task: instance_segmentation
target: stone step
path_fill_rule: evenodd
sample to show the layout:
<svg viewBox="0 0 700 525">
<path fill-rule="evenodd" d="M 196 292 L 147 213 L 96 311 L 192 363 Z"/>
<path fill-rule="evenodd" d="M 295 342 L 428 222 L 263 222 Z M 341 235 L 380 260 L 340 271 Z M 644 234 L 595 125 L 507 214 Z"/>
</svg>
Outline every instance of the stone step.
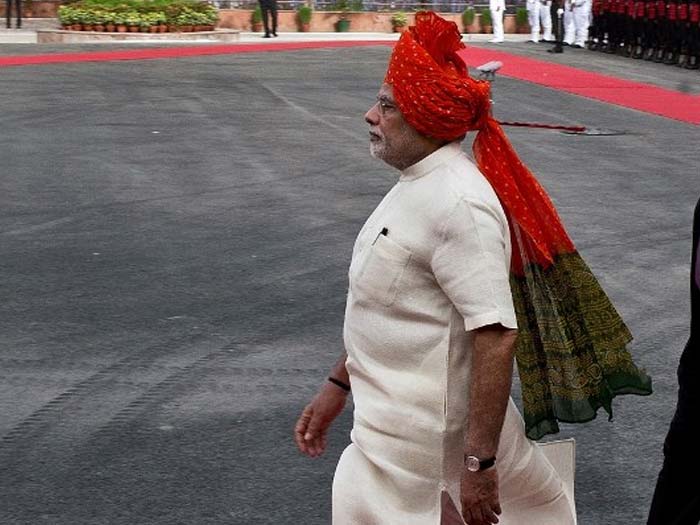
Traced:
<svg viewBox="0 0 700 525">
<path fill-rule="evenodd" d="M 22 18 L 22 29 L 25 30 L 50 29 L 54 29 L 60 27 L 57 18 Z M 0 20 L 0 28 L 5 30 L 5 19 Z M 11 22 L 13 29 L 15 25 L 15 19 L 12 17 Z"/>
</svg>

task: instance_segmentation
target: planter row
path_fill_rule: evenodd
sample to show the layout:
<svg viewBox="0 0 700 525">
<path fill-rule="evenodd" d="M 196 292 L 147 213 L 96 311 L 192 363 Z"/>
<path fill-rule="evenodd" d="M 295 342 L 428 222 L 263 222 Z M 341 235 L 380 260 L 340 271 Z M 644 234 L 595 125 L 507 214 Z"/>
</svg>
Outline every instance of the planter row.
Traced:
<svg viewBox="0 0 700 525">
<path fill-rule="evenodd" d="M 392 31 L 391 12 L 352 12 L 314 11 L 310 25 L 305 28 L 301 28 L 296 12 L 289 10 L 279 10 L 278 15 L 278 31 L 301 31 L 308 30 L 316 32 L 335 31 L 383 32 Z M 252 11 L 241 9 L 220 9 L 219 14 L 219 22 L 216 27 L 246 31 L 262 31 L 262 27 L 252 24 Z M 464 26 L 460 13 L 440 13 L 447 19 L 456 22 L 461 31 L 470 33 L 489 32 L 481 22 L 479 13 L 475 15 L 473 23 L 467 27 Z M 516 28 L 515 16 L 507 13 L 504 22 L 505 33 L 528 32 L 528 28 Z M 348 28 L 342 23 L 339 28 L 338 23 L 342 16 L 350 22 Z M 413 24 L 413 13 L 407 15 L 409 25 Z"/>
<path fill-rule="evenodd" d="M 137 26 L 115 25 L 112 24 L 102 25 L 71 24 L 62 26 L 62 30 L 79 31 L 102 32 L 116 32 L 121 33 L 130 32 L 134 33 L 138 32 L 147 33 L 185 32 L 193 32 L 212 31 L 216 28 L 212 25 L 192 26 L 193 25 L 184 26 L 163 25 L 151 26 Z"/>
</svg>

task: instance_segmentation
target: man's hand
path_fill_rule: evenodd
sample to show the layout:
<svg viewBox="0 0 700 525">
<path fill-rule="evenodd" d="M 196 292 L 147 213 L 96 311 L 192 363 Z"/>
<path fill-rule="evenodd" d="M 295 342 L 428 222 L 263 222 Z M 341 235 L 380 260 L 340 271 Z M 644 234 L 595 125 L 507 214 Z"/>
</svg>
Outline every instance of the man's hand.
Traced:
<svg viewBox="0 0 700 525">
<path fill-rule="evenodd" d="M 312 457 L 320 456 L 325 450 L 327 443 L 327 433 L 331 424 L 342 411 L 346 403 L 347 393 L 337 386 L 329 382 L 325 384 L 311 402 L 304 409 L 295 427 L 295 442 L 301 452 Z"/>
<path fill-rule="evenodd" d="M 464 468 L 461 481 L 461 493 L 462 515 L 468 525 L 487 525 L 498 523 L 498 517 L 501 513 L 498 488 L 498 476 L 497 469 L 495 466 L 482 471 L 472 472 Z"/>
</svg>

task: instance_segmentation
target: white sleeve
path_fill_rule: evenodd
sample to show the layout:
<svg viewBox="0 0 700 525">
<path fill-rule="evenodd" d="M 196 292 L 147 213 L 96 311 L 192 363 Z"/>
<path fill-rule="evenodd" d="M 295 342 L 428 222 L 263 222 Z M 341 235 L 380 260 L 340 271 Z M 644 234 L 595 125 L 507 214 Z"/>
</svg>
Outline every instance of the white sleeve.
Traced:
<svg viewBox="0 0 700 525">
<path fill-rule="evenodd" d="M 510 235 L 507 222 L 501 210 L 482 202 L 461 199 L 445 221 L 439 233 L 439 240 L 431 260 L 432 270 L 440 286 L 462 316 L 467 331 L 491 324 L 499 324 L 508 328 L 518 328 L 513 305 L 509 279 L 510 271 Z"/>
</svg>

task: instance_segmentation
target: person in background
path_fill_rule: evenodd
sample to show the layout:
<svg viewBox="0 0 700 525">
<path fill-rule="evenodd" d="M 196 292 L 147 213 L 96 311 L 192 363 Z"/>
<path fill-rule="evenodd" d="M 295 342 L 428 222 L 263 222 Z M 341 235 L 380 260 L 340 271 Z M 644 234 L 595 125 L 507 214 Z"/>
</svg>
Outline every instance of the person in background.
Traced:
<svg viewBox="0 0 700 525">
<path fill-rule="evenodd" d="M 564 0 L 564 18 L 563 16 L 564 32 L 563 41 L 564 45 L 572 46 L 575 42 L 576 33 L 575 16 L 575 10 L 577 6 L 577 0 Z"/>
<path fill-rule="evenodd" d="M 546 42 L 553 42 L 552 29 L 552 20 L 550 10 L 552 0 L 527 0 L 526 7 L 528 14 L 528 21 L 531 28 L 531 37 L 529 41 L 535 43 L 540 42 L 540 33 L 542 29 L 542 40 Z"/>
<path fill-rule="evenodd" d="M 648 519 L 648 525 L 697 525 L 700 521 L 700 492 L 697 481 L 697 474 L 700 468 L 700 408 L 700 199 L 696 205 L 694 216 L 690 284 L 691 308 L 690 335 L 681 357 L 677 372 L 679 386 L 677 405 L 664 445 L 664 462 L 657 481 Z"/>
<path fill-rule="evenodd" d="M 579 48 L 584 48 L 588 40 L 590 22 L 591 4 L 591 0 L 572 0 L 573 12 L 574 38 L 573 46 Z"/>
<path fill-rule="evenodd" d="M 489 0 L 489 7 L 492 19 L 493 27 L 493 38 L 489 41 L 492 43 L 499 43 L 504 42 L 504 26 L 505 0 Z"/>
<path fill-rule="evenodd" d="M 277 9 L 277 0 L 258 0 L 261 8 L 265 33 L 264 38 L 277 37 L 277 22 L 278 18 Z"/>
<path fill-rule="evenodd" d="M 16 28 L 20 29 L 22 25 L 22 0 L 6 0 L 6 26 L 9 30 L 11 27 L 12 7 L 14 3 L 16 13 Z"/>
</svg>

